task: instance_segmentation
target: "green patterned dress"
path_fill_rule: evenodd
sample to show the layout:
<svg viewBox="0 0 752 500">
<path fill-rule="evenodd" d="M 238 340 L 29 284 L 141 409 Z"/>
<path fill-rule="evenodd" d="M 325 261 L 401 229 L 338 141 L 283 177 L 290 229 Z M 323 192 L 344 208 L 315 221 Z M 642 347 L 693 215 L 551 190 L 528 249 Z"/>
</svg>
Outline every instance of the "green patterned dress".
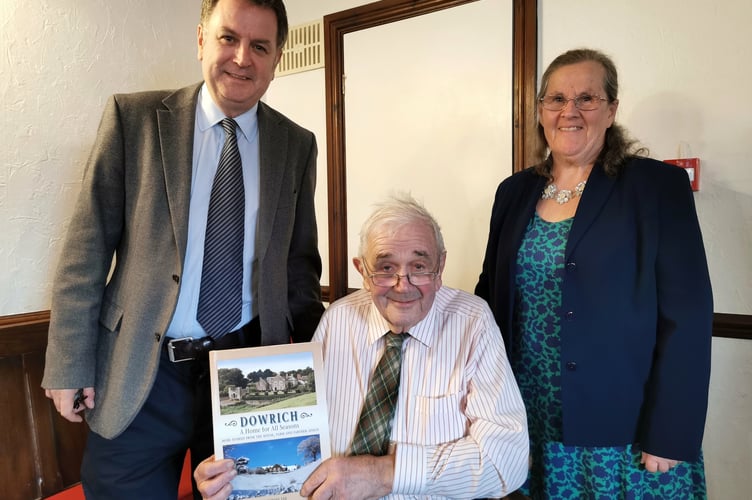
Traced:
<svg viewBox="0 0 752 500">
<path fill-rule="evenodd" d="M 553 223 L 542 220 L 536 213 L 529 223 L 517 257 L 513 353 L 511 361 L 526 406 L 531 444 L 532 467 L 528 480 L 521 491 L 535 499 L 633 499 L 637 500 L 658 499 L 703 499 L 707 497 L 702 459 L 695 463 L 683 463 L 666 473 L 649 473 L 640 465 L 641 451 L 637 445 L 606 447 L 565 446 L 562 442 L 562 427 L 560 355 L 560 312 L 562 300 L 561 284 L 564 271 L 564 251 L 573 219 Z"/>
</svg>

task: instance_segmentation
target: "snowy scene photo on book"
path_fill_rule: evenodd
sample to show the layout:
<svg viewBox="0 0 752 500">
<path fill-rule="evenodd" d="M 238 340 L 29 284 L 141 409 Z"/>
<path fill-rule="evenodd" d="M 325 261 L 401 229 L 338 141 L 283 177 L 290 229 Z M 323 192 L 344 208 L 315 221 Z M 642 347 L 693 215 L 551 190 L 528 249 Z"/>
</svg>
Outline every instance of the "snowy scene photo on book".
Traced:
<svg viewBox="0 0 752 500">
<path fill-rule="evenodd" d="M 232 482 L 233 488 L 230 500 L 253 498 L 298 499 L 303 482 L 322 461 L 330 456 L 330 447 L 325 389 L 326 382 L 322 364 L 321 344 L 314 342 L 213 351 L 209 352 L 212 399 L 214 450 L 217 459 L 233 458 L 238 475 Z"/>
</svg>

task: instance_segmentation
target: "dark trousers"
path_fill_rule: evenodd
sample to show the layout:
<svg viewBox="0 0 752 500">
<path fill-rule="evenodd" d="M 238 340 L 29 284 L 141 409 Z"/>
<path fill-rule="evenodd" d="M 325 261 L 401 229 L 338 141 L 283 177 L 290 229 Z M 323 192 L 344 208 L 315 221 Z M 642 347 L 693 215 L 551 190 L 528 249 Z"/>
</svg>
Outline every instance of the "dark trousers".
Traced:
<svg viewBox="0 0 752 500">
<path fill-rule="evenodd" d="M 155 382 L 144 405 L 124 432 L 113 439 L 106 439 L 93 432 L 89 432 L 81 470 L 83 489 L 88 500 L 157 500 L 177 498 L 177 491 L 186 451 L 190 449 L 193 470 L 203 460 L 213 454 L 213 442 L 208 357 L 177 363 L 170 362 L 167 352 L 163 350 Z M 240 332 L 237 347 L 259 345 L 260 336 L 257 318 Z M 194 498 L 201 498 L 194 482 Z"/>
</svg>

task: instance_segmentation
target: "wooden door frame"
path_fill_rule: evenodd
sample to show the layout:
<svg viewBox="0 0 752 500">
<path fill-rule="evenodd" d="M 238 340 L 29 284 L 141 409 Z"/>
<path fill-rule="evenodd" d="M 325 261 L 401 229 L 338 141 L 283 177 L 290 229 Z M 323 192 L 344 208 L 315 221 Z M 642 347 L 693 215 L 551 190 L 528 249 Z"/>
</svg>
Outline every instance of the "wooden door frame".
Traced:
<svg viewBox="0 0 752 500">
<path fill-rule="evenodd" d="M 326 110 L 329 246 L 329 285 L 322 288 L 324 301 L 332 302 L 348 293 L 347 216 L 345 122 L 344 89 L 344 35 L 350 33 L 466 4 L 478 0 L 384 0 L 324 16 Z M 511 0 L 513 9 L 513 53 L 512 68 L 513 76 L 512 117 L 513 121 L 512 158 L 513 171 L 520 171 L 528 164 L 533 150 L 536 124 L 534 117 L 537 68 L 537 0 Z"/>
</svg>

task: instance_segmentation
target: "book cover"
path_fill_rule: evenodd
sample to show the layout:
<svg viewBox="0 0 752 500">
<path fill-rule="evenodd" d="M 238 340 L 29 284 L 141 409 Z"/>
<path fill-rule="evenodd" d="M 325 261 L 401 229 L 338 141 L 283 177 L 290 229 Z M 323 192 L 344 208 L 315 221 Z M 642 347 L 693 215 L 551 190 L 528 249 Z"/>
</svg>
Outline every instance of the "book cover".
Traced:
<svg viewBox="0 0 752 500">
<path fill-rule="evenodd" d="M 303 482 L 322 461 L 330 456 L 330 446 L 321 343 L 303 343 L 212 351 L 209 353 L 214 437 L 214 451 L 217 459 L 233 458 L 238 475 L 232 482 L 233 490 L 230 500 L 254 498 L 299 499 Z"/>
</svg>

